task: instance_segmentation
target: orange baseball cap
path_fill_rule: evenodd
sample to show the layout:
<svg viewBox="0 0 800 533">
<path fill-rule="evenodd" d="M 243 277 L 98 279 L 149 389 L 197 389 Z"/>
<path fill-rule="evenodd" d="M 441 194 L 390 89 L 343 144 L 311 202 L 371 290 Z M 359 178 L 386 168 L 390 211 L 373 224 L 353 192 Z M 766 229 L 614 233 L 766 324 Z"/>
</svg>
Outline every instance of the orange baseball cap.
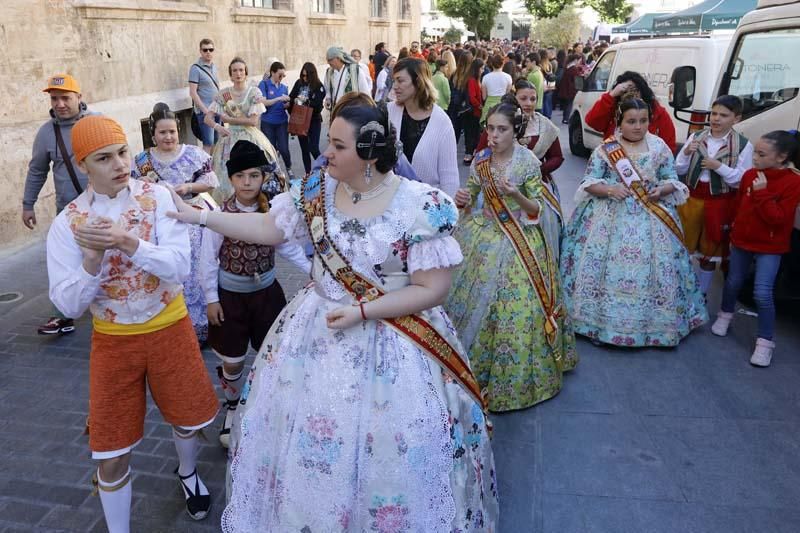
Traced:
<svg viewBox="0 0 800 533">
<path fill-rule="evenodd" d="M 80 94 L 81 92 L 78 82 L 71 76 L 67 74 L 56 74 L 48 79 L 47 86 L 42 92 L 48 92 L 52 90 L 59 90 L 73 92 Z"/>
</svg>

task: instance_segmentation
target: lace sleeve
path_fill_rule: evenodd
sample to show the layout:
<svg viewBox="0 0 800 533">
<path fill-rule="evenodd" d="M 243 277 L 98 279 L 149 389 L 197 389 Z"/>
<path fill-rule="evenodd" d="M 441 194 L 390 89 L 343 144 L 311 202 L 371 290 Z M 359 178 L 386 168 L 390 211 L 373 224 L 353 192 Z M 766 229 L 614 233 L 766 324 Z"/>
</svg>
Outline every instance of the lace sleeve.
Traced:
<svg viewBox="0 0 800 533">
<path fill-rule="evenodd" d="M 584 177 L 575 194 L 574 200 L 577 205 L 584 201 L 595 198 L 595 197 L 585 190 L 590 186 L 597 184 L 609 184 L 611 180 L 608 179 L 611 171 L 609 166 L 600 153 L 603 147 L 598 147 L 593 152 L 588 163 Z"/>
<path fill-rule="evenodd" d="M 675 206 L 683 204 L 688 200 L 689 194 L 688 187 L 680 181 L 677 174 L 675 160 L 672 153 L 666 143 L 662 139 L 658 139 L 660 145 L 657 177 L 659 181 L 659 185 L 670 184 L 675 188 L 674 192 L 663 197 L 661 201 Z"/>
<path fill-rule="evenodd" d="M 300 244 L 304 244 L 310 242 L 310 238 L 305 221 L 300 210 L 298 208 L 299 191 L 293 188 L 292 191 L 279 194 L 272 198 L 270 212 L 274 216 L 276 227 L 283 232 L 285 237 L 288 242 L 296 242 Z"/>
<path fill-rule="evenodd" d="M 439 190 L 426 185 L 420 184 L 421 192 L 417 203 L 419 211 L 415 221 L 410 230 L 411 235 L 407 262 L 409 274 L 422 270 L 453 267 L 461 263 L 463 259 L 459 244 L 451 235 L 458 219 L 458 212 L 453 202 L 448 195 Z"/>
<path fill-rule="evenodd" d="M 463 261 L 463 257 L 460 246 L 454 237 L 448 235 L 443 237 L 434 238 L 413 244 L 409 247 L 407 263 L 409 274 L 419 271 L 455 267 Z"/>
<path fill-rule="evenodd" d="M 247 109 L 243 110 L 246 116 L 250 117 L 254 115 L 260 115 L 266 112 L 266 108 L 264 104 L 257 99 L 264 97 L 259 87 L 253 86 L 250 93 L 248 94 L 247 103 Z"/>
</svg>

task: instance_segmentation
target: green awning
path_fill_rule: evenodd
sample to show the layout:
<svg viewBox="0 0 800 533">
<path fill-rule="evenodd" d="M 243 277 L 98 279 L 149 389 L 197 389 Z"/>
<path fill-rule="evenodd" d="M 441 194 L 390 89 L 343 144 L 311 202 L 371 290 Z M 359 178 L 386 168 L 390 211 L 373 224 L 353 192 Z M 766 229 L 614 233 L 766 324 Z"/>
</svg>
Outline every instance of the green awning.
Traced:
<svg viewBox="0 0 800 533">
<path fill-rule="evenodd" d="M 668 15 L 656 16 L 652 24 L 652 32 L 657 33 L 698 33 L 704 31 L 727 29 L 736 29 L 741 18 L 746 13 L 755 9 L 757 4 L 757 0 L 706 0 L 684 10 Z"/>
<path fill-rule="evenodd" d="M 649 13 L 643 15 L 636 19 L 624 25 L 612 28 L 612 33 L 626 33 L 630 35 L 644 35 L 653 33 L 652 28 L 654 18 L 663 14 L 655 13 Z"/>
</svg>

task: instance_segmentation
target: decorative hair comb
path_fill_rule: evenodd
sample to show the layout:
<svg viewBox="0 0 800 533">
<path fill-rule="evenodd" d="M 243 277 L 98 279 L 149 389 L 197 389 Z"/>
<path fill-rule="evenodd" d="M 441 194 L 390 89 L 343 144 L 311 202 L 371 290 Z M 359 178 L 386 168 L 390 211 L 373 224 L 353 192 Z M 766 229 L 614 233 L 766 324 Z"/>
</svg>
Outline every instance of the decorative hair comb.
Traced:
<svg viewBox="0 0 800 533">
<path fill-rule="evenodd" d="M 379 133 L 381 135 L 385 135 L 385 128 L 376 121 L 370 121 L 360 128 L 359 134 L 363 134 L 372 131 Z"/>
</svg>

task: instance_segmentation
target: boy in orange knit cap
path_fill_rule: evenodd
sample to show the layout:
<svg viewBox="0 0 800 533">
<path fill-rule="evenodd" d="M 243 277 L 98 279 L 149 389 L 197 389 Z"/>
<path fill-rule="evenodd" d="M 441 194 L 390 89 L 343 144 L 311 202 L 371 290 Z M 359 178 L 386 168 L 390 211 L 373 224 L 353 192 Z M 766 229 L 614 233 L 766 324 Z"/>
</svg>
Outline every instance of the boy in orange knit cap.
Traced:
<svg viewBox="0 0 800 533">
<path fill-rule="evenodd" d="M 190 243 L 184 224 L 166 217 L 166 212 L 175 209 L 169 190 L 155 184 L 130 179 L 131 158 L 124 131 L 112 118 L 90 115 L 77 122 L 72 131 L 72 145 L 77 164 L 88 176 L 90 186 L 58 215 L 51 226 L 46 244 L 51 301 L 68 317 L 79 317 L 87 308 L 92 312 L 94 329 L 90 357 L 89 437 L 93 458 L 99 460 L 96 482 L 110 533 L 130 531 L 131 484 L 129 463 L 131 450 L 142 439 L 146 406 L 145 383 L 149 386 L 153 398 L 167 422 L 172 424 L 179 465 L 177 473 L 186 498 L 187 511 L 196 520 L 207 516 L 211 496 L 196 472 L 197 431 L 212 423 L 219 409 L 184 302 L 181 283 L 189 274 Z"/>
</svg>

